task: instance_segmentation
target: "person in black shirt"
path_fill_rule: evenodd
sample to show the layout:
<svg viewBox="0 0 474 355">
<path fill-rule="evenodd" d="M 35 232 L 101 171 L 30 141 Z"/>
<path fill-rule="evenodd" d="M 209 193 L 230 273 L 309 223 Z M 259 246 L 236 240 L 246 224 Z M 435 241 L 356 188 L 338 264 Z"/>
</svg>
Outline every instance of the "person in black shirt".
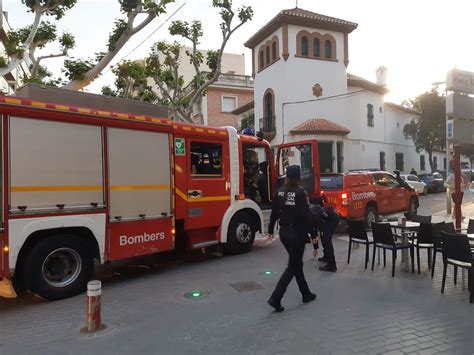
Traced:
<svg viewBox="0 0 474 355">
<path fill-rule="evenodd" d="M 316 299 L 316 295 L 310 291 L 303 272 L 303 263 L 302 258 L 304 253 L 305 245 L 308 240 L 308 235 L 310 235 L 315 249 L 317 248 L 317 235 L 311 222 L 310 216 L 308 196 L 305 190 L 301 187 L 300 166 L 293 165 L 288 167 L 284 186 L 278 190 L 272 202 L 272 209 L 270 221 L 268 229 L 269 239 L 273 238 L 274 227 L 277 220 L 279 220 L 280 228 L 279 235 L 282 242 L 289 255 L 289 259 L 288 264 L 268 302 L 278 313 L 285 309 L 281 304 L 281 300 L 287 288 L 293 277 L 295 277 L 304 303 L 307 303 Z"/>
</svg>

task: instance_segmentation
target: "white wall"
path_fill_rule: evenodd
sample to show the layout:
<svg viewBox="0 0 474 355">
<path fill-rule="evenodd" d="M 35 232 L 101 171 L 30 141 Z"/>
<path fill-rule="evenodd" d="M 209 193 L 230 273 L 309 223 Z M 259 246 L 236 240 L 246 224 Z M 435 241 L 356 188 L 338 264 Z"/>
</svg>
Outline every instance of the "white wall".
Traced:
<svg viewBox="0 0 474 355">
<path fill-rule="evenodd" d="M 346 68 L 343 62 L 344 56 L 343 34 L 329 31 L 318 31 L 323 34 L 332 34 L 336 40 L 337 54 L 338 62 L 320 60 L 295 57 L 296 51 L 296 36 L 300 30 L 307 30 L 311 32 L 316 31 L 297 26 L 289 26 L 288 30 L 289 36 L 289 57 L 286 62 L 282 56 L 279 61 L 273 64 L 259 73 L 256 73 L 255 83 L 256 119 L 263 117 L 263 97 L 266 90 L 270 87 L 275 93 L 275 106 L 277 135 L 271 144 L 280 144 L 282 140 L 282 103 L 316 99 L 313 95 L 312 88 L 318 82 L 323 88 L 323 98 L 347 92 Z M 285 105 L 284 112 L 284 131 L 288 132 L 296 126 L 311 118 L 325 118 L 340 122 L 345 118 L 347 106 L 334 105 L 334 102 L 322 100 L 320 101 L 294 105 Z M 280 41 L 280 57 L 283 49 L 282 36 L 282 30 L 280 29 L 256 46 L 254 60 L 258 71 L 258 48 L 276 34 Z"/>
</svg>

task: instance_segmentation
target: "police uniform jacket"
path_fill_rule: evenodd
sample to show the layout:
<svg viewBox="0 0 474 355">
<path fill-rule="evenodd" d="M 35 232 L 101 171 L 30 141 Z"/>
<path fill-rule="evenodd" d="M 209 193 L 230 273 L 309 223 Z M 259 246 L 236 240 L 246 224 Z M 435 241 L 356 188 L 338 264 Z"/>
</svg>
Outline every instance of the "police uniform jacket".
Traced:
<svg viewBox="0 0 474 355">
<path fill-rule="evenodd" d="M 295 228 L 299 233 L 305 236 L 310 234 L 313 239 L 317 237 L 317 235 L 310 218 L 309 202 L 307 193 L 303 188 L 298 186 L 298 187 L 287 189 L 283 187 L 278 190 L 276 195 L 272 202 L 272 210 L 268 230 L 269 234 L 273 234 L 275 224 L 278 219 L 281 226 L 286 226 Z"/>
</svg>

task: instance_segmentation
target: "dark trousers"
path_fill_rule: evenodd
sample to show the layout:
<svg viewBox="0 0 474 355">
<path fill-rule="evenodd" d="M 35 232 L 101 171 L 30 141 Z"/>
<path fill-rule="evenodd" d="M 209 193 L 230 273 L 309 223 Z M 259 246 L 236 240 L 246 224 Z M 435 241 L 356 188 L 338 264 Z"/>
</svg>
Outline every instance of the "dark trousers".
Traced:
<svg viewBox="0 0 474 355">
<path fill-rule="evenodd" d="M 332 244 L 333 229 L 334 229 L 332 225 L 329 224 L 322 227 L 322 235 L 321 240 L 324 250 L 324 256 L 327 261 L 329 265 L 336 265 L 333 243 Z"/>
<path fill-rule="evenodd" d="M 305 237 L 299 233 L 292 227 L 287 227 L 281 226 L 279 234 L 282 242 L 289 255 L 288 265 L 281 277 L 271 297 L 277 302 L 280 302 L 287 288 L 293 277 L 295 277 L 300 291 L 303 295 L 310 293 L 310 291 L 303 272 L 303 263 L 302 259 L 305 247 Z"/>
</svg>

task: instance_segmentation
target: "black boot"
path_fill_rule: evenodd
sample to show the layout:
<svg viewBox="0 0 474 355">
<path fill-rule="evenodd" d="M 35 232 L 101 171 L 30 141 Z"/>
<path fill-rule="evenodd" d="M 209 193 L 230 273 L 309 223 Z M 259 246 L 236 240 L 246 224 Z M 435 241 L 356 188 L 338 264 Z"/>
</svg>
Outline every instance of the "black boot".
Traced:
<svg viewBox="0 0 474 355">
<path fill-rule="evenodd" d="M 315 296 L 317 295 L 310 292 L 308 293 L 304 295 L 303 294 L 302 302 L 304 303 L 308 303 L 315 300 L 317 296 Z"/>
<path fill-rule="evenodd" d="M 280 312 L 284 311 L 284 307 L 279 303 L 281 302 L 277 302 L 272 298 L 270 298 L 267 302 L 270 306 L 274 308 L 275 312 Z"/>
<path fill-rule="evenodd" d="M 327 265 L 319 267 L 320 272 L 321 271 L 336 272 L 337 270 L 337 268 L 335 264 L 327 264 Z"/>
</svg>

